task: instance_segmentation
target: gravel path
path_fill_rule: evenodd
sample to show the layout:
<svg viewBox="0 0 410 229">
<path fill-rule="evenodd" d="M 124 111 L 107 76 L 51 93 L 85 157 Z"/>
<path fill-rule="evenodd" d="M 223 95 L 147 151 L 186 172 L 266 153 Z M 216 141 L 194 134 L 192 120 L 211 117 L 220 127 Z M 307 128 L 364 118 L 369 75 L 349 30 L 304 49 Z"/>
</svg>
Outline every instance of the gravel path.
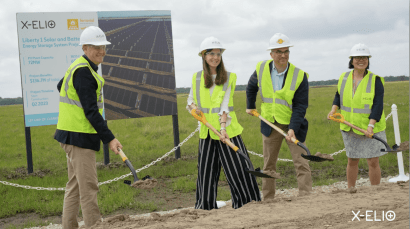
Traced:
<svg viewBox="0 0 410 229">
<path fill-rule="evenodd" d="M 346 180 L 341 182 L 337 182 L 329 185 L 319 186 L 313 187 L 313 194 L 323 193 L 327 193 L 338 190 L 347 190 L 347 184 Z M 279 198 L 296 196 L 298 195 L 298 191 L 297 187 L 292 189 L 276 190 L 276 196 Z M 62 229 L 62 224 L 51 224 L 47 226 L 37 227 L 28 228 L 31 229 Z M 361 178 L 356 181 L 356 187 L 370 186 L 370 180 Z M 173 210 L 157 212 L 155 212 L 161 215 L 171 213 L 178 212 L 185 209 L 192 209 L 193 207 L 188 208 L 178 209 Z M 130 216 L 131 218 L 144 217 L 149 217 L 151 213 L 145 213 L 147 214 L 136 215 Z M 381 183 L 388 183 L 390 179 L 394 176 L 390 176 L 385 178 L 381 178 Z M 217 204 L 226 204 L 226 206 L 231 206 L 230 200 L 225 202 L 221 201 Z M 79 224 L 81 226 L 85 224 L 82 220 Z M 409 176 L 408 172 L 406 175 Z"/>
</svg>

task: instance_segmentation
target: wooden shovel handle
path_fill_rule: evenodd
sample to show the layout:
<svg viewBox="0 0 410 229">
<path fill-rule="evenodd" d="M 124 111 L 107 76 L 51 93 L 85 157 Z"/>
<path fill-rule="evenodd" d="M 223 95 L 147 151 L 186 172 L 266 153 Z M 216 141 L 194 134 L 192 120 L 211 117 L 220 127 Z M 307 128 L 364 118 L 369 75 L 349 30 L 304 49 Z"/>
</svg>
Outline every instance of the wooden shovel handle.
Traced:
<svg viewBox="0 0 410 229">
<path fill-rule="evenodd" d="M 255 116 L 259 118 L 267 124 L 273 128 L 284 136 L 288 136 L 284 131 L 261 116 L 256 110 L 252 110 L 252 112 L 251 112 L 253 116 Z M 291 137 L 292 142 L 296 144 L 299 142 L 298 140 L 293 137 Z"/>
<path fill-rule="evenodd" d="M 223 138 L 222 134 L 214 128 L 211 124 L 207 122 L 207 123 L 204 124 L 217 135 L 220 139 Z M 236 152 L 239 148 L 235 145 L 228 139 L 225 140 L 225 144 L 226 144 L 230 147 Z"/>
<path fill-rule="evenodd" d="M 124 162 L 129 159 L 127 157 L 126 155 L 125 155 L 123 151 L 119 148 L 116 149 L 119 151 L 119 155 L 120 155 L 123 161 Z"/>
<path fill-rule="evenodd" d="M 345 124 L 363 133 L 364 135 L 366 132 L 366 131 L 352 124 L 345 120 L 343 115 L 339 113 L 335 113 L 335 114 L 329 116 L 331 120 L 341 123 Z M 373 137 L 373 135 L 370 136 Z M 340 118 L 335 118 L 338 117 Z"/>
<path fill-rule="evenodd" d="M 217 135 L 220 139 L 224 137 L 220 134 L 220 132 L 215 129 L 210 123 L 208 123 L 205 117 L 205 116 L 201 110 L 199 116 L 196 112 L 196 109 L 192 109 L 191 111 L 191 115 L 192 115 L 199 121 L 200 121 Z M 225 144 L 226 144 L 230 147 L 236 152 L 239 148 L 232 143 L 229 139 L 227 139 L 225 140 Z"/>
</svg>

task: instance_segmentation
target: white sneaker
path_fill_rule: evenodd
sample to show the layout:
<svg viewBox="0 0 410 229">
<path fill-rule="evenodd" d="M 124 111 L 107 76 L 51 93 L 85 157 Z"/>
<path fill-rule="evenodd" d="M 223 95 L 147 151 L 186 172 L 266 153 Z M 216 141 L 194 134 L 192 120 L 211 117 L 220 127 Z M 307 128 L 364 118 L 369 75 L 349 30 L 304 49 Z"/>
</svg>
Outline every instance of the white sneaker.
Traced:
<svg viewBox="0 0 410 229">
<path fill-rule="evenodd" d="M 224 201 L 216 201 L 217 203 L 217 207 L 218 209 L 223 207 L 227 205 L 226 204 Z"/>
</svg>

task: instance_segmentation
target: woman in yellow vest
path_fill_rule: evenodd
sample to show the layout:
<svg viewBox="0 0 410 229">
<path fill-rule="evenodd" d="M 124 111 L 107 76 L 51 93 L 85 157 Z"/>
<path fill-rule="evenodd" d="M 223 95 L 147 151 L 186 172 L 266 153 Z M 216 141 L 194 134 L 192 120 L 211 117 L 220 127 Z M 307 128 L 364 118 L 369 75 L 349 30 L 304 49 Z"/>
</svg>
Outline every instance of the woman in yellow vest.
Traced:
<svg viewBox="0 0 410 229">
<path fill-rule="evenodd" d="M 255 177 L 244 170 L 248 167 L 245 161 L 239 157 L 237 153 L 224 143 L 225 139 L 228 139 L 242 150 L 248 156 L 247 151 L 240 135 L 243 129 L 237 120 L 233 105 L 233 96 L 236 84 L 236 74 L 227 72 L 222 61 L 222 54 L 225 50 L 219 40 L 213 37 L 208 37 L 200 44 L 200 51 L 198 55 L 202 57 L 203 69 L 193 75 L 191 88 L 188 100 L 187 110 L 191 111 L 193 109 L 202 111 L 210 124 L 221 132 L 225 138 L 221 139 L 203 124 L 201 124 L 198 158 L 198 173 L 195 208 L 198 209 L 210 210 L 218 207 L 216 202 L 218 182 L 222 165 L 230 187 L 232 202 L 232 207 L 236 209 L 251 201 L 261 201 L 260 192 Z"/>
<path fill-rule="evenodd" d="M 350 58 L 349 67 L 352 71 L 343 73 L 339 78 L 338 89 L 335 96 L 332 108 L 328 115 L 328 119 L 332 115 L 340 108 L 345 120 L 362 129 L 367 130 L 364 134 L 342 123 L 340 125 L 342 135 L 346 150 L 348 161 L 346 172 L 347 174 L 348 188 L 350 192 L 356 192 L 355 184 L 357 179 L 359 158 L 366 158 L 369 168 L 369 178 L 372 185 L 379 185 L 381 178 L 381 172 L 379 164 L 379 157 L 387 153 L 380 150 L 386 147 L 380 142 L 371 138 L 372 134 L 386 141 L 385 127 L 386 128 L 385 116 L 383 108 L 384 86 L 384 78 L 374 74 L 369 69 L 369 64 L 370 52 L 367 46 L 359 43 L 353 46 L 350 53 Z"/>
</svg>

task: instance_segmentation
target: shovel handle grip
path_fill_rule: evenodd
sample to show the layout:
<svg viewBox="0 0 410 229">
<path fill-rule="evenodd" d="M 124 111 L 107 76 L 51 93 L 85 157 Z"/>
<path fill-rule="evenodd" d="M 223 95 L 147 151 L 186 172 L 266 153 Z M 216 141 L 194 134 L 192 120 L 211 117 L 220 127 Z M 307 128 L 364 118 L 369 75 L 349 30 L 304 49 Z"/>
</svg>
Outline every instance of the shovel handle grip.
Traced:
<svg viewBox="0 0 410 229">
<path fill-rule="evenodd" d="M 335 114 L 329 116 L 331 120 L 348 125 L 348 126 L 361 132 L 364 134 L 366 133 L 366 131 L 356 126 L 345 120 L 343 115 L 339 113 L 335 113 Z M 369 137 L 373 138 L 373 134 Z"/>
<path fill-rule="evenodd" d="M 252 110 L 251 113 L 253 116 L 259 117 L 260 115 L 256 110 Z"/>
<path fill-rule="evenodd" d="M 334 113 L 334 114 L 329 116 L 329 118 L 333 121 L 341 123 L 344 123 L 345 121 L 344 116 L 342 114 L 338 113 Z"/>
<path fill-rule="evenodd" d="M 286 131 L 284 131 L 264 118 L 255 110 L 252 110 L 251 112 L 253 116 L 255 116 L 259 118 L 271 127 L 277 131 L 281 134 L 286 137 L 287 136 L 289 136 L 284 132 Z M 296 139 L 292 137 L 291 139 L 294 144 L 297 144 L 299 141 Z"/>
<path fill-rule="evenodd" d="M 199 110 L 200 111 L 200 115 L 199 115 L 195 112 L 197 111 L 196 109 L 192 109 L 190 113 L 191 113 L 192 116 L 196 118 L 196 119 L 204 124 L 208 123 L 207 122 L 206 118 L 203 112 Z"/>
<path fill-rule="evenodd" d="M 129 159 L 127 157 L 126 155 L 125 155 L 123 151 L 119 148 L 116 149 L 119 151 L 119 155 L 120 155 L 123 161 L 124 162 Z"/>
</svg>

